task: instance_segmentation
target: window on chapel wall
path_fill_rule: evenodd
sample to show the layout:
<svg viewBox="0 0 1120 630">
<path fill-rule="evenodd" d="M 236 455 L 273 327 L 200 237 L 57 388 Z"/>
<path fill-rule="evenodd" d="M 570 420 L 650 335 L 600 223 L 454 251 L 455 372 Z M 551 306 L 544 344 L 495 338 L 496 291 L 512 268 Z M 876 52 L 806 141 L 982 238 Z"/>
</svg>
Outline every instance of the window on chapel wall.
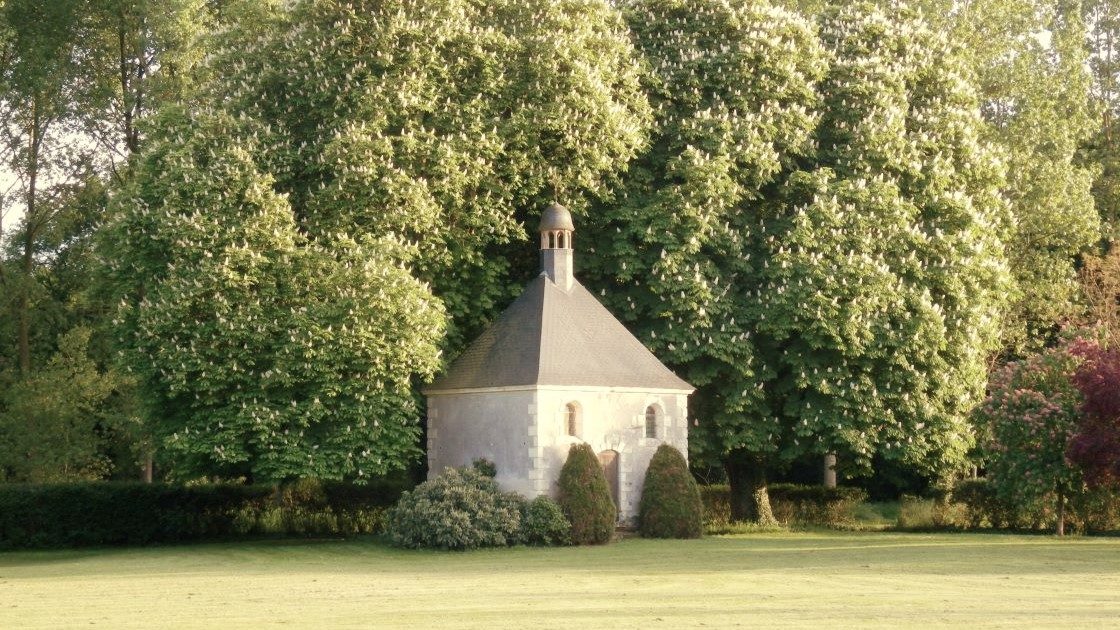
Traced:
<svg viewBox="0 0 1120 630">
<path fill-rule="evenodd" d="M 647 407 L 645 414 L 645 438 L 656 438 L 657 436 L 658 413 L 655 405 L 651 405 Z"/>
<path fill-rule="evenodd" d="M 567 403 L 565 410 L 565 425 L 567 434 L 571 436 L 578 436 L 579 428 L 579 407 L 574 403 Z"/>
</svg>

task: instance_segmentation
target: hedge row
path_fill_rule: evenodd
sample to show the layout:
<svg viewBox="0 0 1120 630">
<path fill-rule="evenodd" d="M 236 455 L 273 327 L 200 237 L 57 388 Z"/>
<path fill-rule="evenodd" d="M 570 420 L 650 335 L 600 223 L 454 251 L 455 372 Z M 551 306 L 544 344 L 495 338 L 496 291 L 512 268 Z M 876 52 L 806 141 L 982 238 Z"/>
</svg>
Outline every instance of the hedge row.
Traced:
<svg viewBox="0 0 1120 630">
<path fill-rule="evenodd" d="M 135 545 L 202 540 L 215 540 L 251 535 L 348 535 L 381 531 L 386 508 L 394 503 L 405 488 L 401 482 L 385 482 L 359 486 L 338 483 L 302 482 L 277 490 L 274 486 L 221 484 L 189 486 L 124 482 L 92 482 L 88 483 L 0 485 L 0 549 L 73 547 L 97 545 Z"/>
<path fill-rule="evenodd" d="M 843 486 L 833 487 L 787 484 L 773 484 L 767 488 L 774 517 L 784 525 L 844 526 L 855 521 L 855 509 L 868 498 L 864 489 Z M 701 493 L 704 505 L 705 522 L 709 527 L 728 523 L 731 519 L 730 500 L 730 488 L 726 485 L 701 486 Z"/>
<path fill-rule="evenodd" d="M 1054 529 L 1057 515 L 1053 498 L 1023 503 L 1016 503 L 999 496 L 995 488 L 983 479 L 959 481 L 951 492 L 931 499 L 906 496 L 902 498 L 898 525 L 901 529 L 920 530 L 947 529 L 994 529 L 1028 531 L 1050 531 Z M 1066 510 L 1066 522 L 1068 530 L 1085 533 L 1120 532 L 1120 496 L 1111 491 L 1100 490 L 1081 494 L 1070 499 Z"/>
</svg>

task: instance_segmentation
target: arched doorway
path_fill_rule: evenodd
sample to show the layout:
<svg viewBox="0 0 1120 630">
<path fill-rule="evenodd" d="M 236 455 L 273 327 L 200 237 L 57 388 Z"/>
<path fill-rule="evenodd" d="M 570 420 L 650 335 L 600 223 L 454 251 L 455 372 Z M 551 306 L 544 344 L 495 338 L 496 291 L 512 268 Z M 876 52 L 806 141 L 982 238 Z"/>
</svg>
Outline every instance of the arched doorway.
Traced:
<svg viewBox="0 0 1120 630">
<path fill-rule="evenodd" d="M 619 453 L 614 450 L 606 450 L 598 453 L 598 458 L 609 486 L 612 499 L 617 509 L 620 509 L 620 499 L 619 495 L 620 483 L 620 478 Z"/>
</svg>

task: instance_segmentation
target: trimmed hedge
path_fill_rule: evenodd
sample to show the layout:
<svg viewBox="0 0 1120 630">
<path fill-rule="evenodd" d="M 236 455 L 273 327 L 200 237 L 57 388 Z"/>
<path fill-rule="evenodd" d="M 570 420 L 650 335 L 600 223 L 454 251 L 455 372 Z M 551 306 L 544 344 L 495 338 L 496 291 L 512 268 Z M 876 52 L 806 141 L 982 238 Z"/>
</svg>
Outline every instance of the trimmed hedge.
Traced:
<svg viewBox="0 0 1120 630">
<path fill-rule="evenodd" d="M 96 482 L 53 484 L 0 484 L 0 549 L 73 547 L 101 545 L 139 545 L 233 538 L 249 535 L 343 535 L 380 532 L 386 507 L 398 498 L 404 486 L 397 482 L 376 482 L 363 487 L 340 483 L 304 481 L 278 490 L 274 486 L 221 484 L 186 486 L 159 483 L 117 482 Z"/>
<path fill-rule="evenodd" d="M 611 496 L 609 487 L 597 457 L 589 445 L 582 443 L 571 446 L 567 460 L 562 468 L 558 482 L 559 490 L 558 502 L 571 525 L 571 540 L 574 545 L 603 544 L 612 541 L 618 512 Z"/>
<path fill-rule="evenodd" d="M 360 485 L 335 481 L 301 480 L 282 487 L 281 492 L 281 503 L 286 506 L 318 507 L 341 511 L 366 508 L 384 508 L 393 506 L 405 491 L 409 490 L 415 485 L 405 480 L 387 479 L 379 479 Z"/>
<path fill-rule="evenodd" d="M 680 451 L 668 444 L 661 444 L 652 458 L 646 473 L 639 509 L 639 530 L 642 536 L 653 538 L 699 538 L 703 529 L 703 507 L 697 485 L 690 472 L 686 461 Z"/>
<path fill-rule="evenodd" d="M 767 488 L 774 517 L 783 525 L 813 525 L 833 527 L 847 525 L 855 521 L 855 508 L 867 500 L 867 492 L 860 488 L 841 486 L 831 488 L 818 485 L 772 484 Z M 708 485 L 700 488 L 705 510 L 705 523 L 708 527 L 730 523 L 730 488 L 726 485 Z"/>
<path fill-rule="evenodd" d="M 264 507 L 275 490 L 268 486 L 205 486 L 187 487 L 156 484 L 106 482 L 38 485 L 0 485 L 0 548 L 70 547 L 96 545 L 137 545 L 223 537 L 233 534 L 239 511 Z"/>
</svg>

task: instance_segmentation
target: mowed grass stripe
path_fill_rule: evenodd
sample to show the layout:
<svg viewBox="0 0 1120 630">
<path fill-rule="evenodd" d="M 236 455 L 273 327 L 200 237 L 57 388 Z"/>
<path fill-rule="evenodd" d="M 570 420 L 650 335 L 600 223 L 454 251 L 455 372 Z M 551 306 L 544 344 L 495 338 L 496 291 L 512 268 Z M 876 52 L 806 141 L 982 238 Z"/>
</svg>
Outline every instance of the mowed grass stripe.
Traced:
<svg viewBox="0 0 1120 630">
<path fill-rule="evenodd" d="M 104 626 L 117 628 L 272 627 L 345 626 L 349 627 L 548 628 L 575 627 L 731 627 L 743 625 L 898 627 L 960 625 L 999 627 L 1080 626 L 1120 626 L 1120 540 L 960 534 L 826 533 L 710 537 L 700 541 L 656 541 L 631 539 L 606 547 L 563 549 L 503 549 L 461 553 L 415 552 L 392 549 L 378 541 L 237 543 L 157 548 L 0 553 L 0 628 Z"/>
</svg>

